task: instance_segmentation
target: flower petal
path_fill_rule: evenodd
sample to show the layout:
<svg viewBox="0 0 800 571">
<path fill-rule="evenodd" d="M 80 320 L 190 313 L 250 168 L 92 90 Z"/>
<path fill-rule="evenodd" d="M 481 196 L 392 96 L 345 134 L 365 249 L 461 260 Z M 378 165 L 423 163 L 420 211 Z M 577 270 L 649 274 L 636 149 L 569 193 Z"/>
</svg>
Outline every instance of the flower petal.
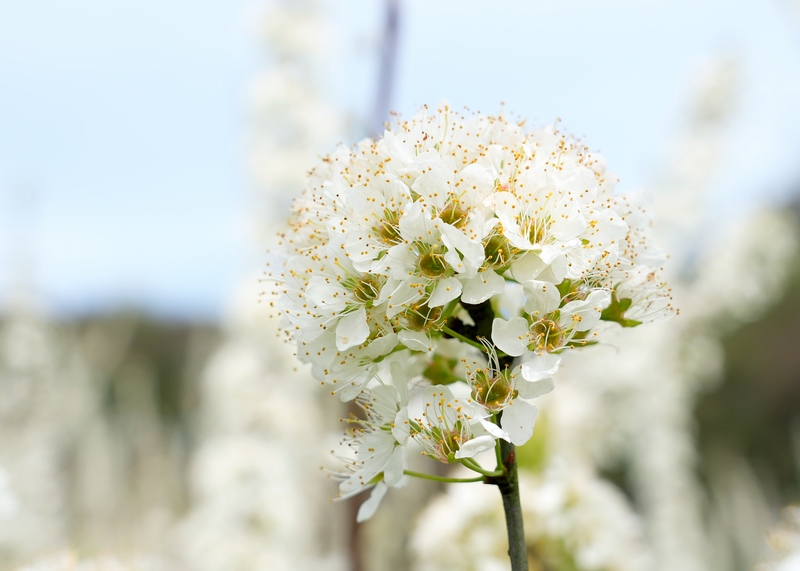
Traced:
<svg viewBox="0 0 800 571">
<path fill-rule="evenodd" d="M 558 289 L 554 284 L 543 281 L 534 280 L 523 283 L 526 296 L 525 312 L 536 317 L 533 318 L 544 316 L 558 308 L 561 302 L 561 295 Z"/>
<path fill-rule="evenodd" d="M 492 328 L 492 339 L 495 345 L 508 355 L 515 356 L 521 356 L 525 351 L 529 342 L 528 339 L 529 328 L 528 321 L 521 317 L 513 317 L 507 321 L 498 317 L 493 321 Z"/>
<path fill-rule="evenodd" d="M 410 436 L 410 427 L 408 409 L 404 407 L 396 414 L 392 428 L 392 434 L 397 442 L 402 445 L 405 444 Z"/>
<path fill-rule="evenodd" d="M 524 444 L 529 440 L 533 433 L 535 423 L 538 412 L 538 408 L 522 399 L 514 399 L 508 406 L 504 408 L 501 421 L 502 428 L 508 433 L 510 440 L 514 445 L 519 446 Z"/>
<path fill-rule="evenodd" d="M 551 377 L 557 372 L 562 356 L 549 353 L 531 353 L 525 359 L 521 367 L 523 378 L 529 382 L 536 382 Z"/>
<path fill-rule="evenodd" d="M 548 393 L 554 389 L 554 383 L 552 378 L 550 377 L 531 382 L 524 379 L 525 378 L 517 383 L 516 388 L 519 392 L 519 396 L 524 399 L 533 399 Z"/>
<path fill-rule="evenodd" d="M 441 226 L 442 236 L 442 242 L 447 246 L 448 251 L 445 255 L 445 259 L 448 263 L 457 273 L 469 278 L 474 276 L 485 260 L 485 254 L 483 245 L 479 242 L 474 242 L 467 237 L 463 232 L 447 224 Z M 459 256 L 456 252 L 459 252 L 463 258 Z"/>
<path fill-rule="evenodd" d="M 369 327 L 367 323 L 366 312 L 365 308 L 362 307 L 357 310 L 343 316 L 339 321 L 336 328 L 336 345 L 338 350 L 342 351 L 354 346 L 360 345 L 369 337 Z"/>
<path fill-rule="evenodd" d="M 411 350 L 429 352 L 433 350 L 433 344 L 431 338 L 423 331 L 418 331 L 402 330 L 398 335 L 400 342 Z"/>
<path fill-rule="evenodd" d="M 347 301 L 345 294 L 345 290 L 337 283 L 329 284 L 327 278 L 320 276 L 314 276 L 309 280 L 309 284 L 306 290 L 306 297 L 318 307 L 328 311 L 341 311 L 346 307 Z"/>
<path fill-rule="evenodd" d="M 394 333 L 389 333 L 371 341 L 364 352 L 366 356 L 372 359 L 376 359 L 389 353 L 398 345 L 398 336 Z"/>
<path fill-rule="evenodd" d="M 544 270 L 542 270 L 538 277 L 539 280 L 549 282 L 555 284 L 560 284 L 566 276 L 568 265 L 567 259 L 565 255 L 557 255 Z"/>
<path fill-rule="evenodd" d="M 386 485 L 382 482 L 378 482 L 372 492 L 370 496 L 360 507 L 357 514 L 357 522 L 360 523 L 369 520 L 376 512 L 388 489 Z"/>
<path fill-rule="evenodd" d="M 465 303 L 472 304 L 479 304 L 504 291 L 505 285 L 505 279 L 494 271 L 488 270 L 483 272 L 479 272 L 475 277 L 466 281 L 463 285 L 463 291 L 460 299 Z"/>
<path fill-rule="evenodd" d="M 382 290 L 381 295 L 378 300 L 379 303 L 388 302 L 386 313 L 387 317 L 391 318 L 403 311 L 415 301 L 421 298 L 425 291 L 416 284 L 416 280 L 407 279 L 401 282 L 393 280 L 387 281 Z"/>
<path fill-rule="evenodd" d="M 505 440 L 509 441 L 509 435 L 500 427 L 492 422 L 482 418 L 479 420 L 480 424 L 489 434 L 497 439 L 501 438 Z"/>
<path fill-rule="evenodd" d="M 399 483 L 402 479 L 405 466 L 405 454 L 403 446 L 395 446 L 389 460 L 384 469 L 384 480 L 387 486 L 392 487 Z"/>
<path fill-rule="evenodd" d="M 439 307 L 457 298 L 462 293 L 462 284 L 454 275 L 437 283 L 434 291 L 428 301 L 428 306 L 432 308 L 435 307 Z"/>
<path fill-rule="evenodd" d="M 461 445 L 454 457 L 458 459 L 463 458 L 471 458 L 482 452 L 490 450 L 494 447 L 495 439 L 492 435 L 484 435 L 469 440 Z"/>
<path fill-rule="evenodd" d="M 529 252 L 518 260 L 513 263 L 511 267 L 511 272 L 514 278 L 521 283 L 537 279 L 542 272 L 547 268 L 547 264 L 534 252 Z"/>
<path fill-rule="evenodd" d="M 556 207 L 559 216 L 553 216 L 552 223 L 548 229 L 551 235 L 555 237 L 561 242 L 566 242 L 576 238 L 587 228 L 587 223 L 580 210 L 573 200 L 565 200 Z"/>
<path fill-rule="evenodd" d="M 595 290 L 590 293 L 585 300 L 569 302 L 563 307 L 561 320 L 564 325 L 571 326 L 577 331 L 587 331 L 596 325 L 599 320 L 603 310 L 610 304 L 611 297 L 608 291 L 604 290 Z"/>
</svg>

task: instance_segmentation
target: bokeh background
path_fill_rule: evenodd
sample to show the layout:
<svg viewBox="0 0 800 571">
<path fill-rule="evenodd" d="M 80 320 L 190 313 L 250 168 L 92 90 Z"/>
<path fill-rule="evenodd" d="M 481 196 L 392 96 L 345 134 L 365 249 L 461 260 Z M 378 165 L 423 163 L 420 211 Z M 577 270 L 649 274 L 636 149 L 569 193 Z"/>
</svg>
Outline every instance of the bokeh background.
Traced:
<svg viewBox="0 0 800 571">
<path fill-rule="evenodd" d="M 672 256 L 668 270 L 681 316 L 621 334 L 612 346 L 571 353 L 553 394 L 543 399 L 535 438 L 521 453 L 531 569 L 580 571 L 800 569 L 800 514 L 788 506 L 800 500 L 800 225 L 800 4 L 795 0 L 598 0 L 481 2 L 477 0 L 222 0 L 174 1 L 29 0 L 0 6 L 0 568 L 35 570 L 175 570 L 206 571 L 472 569 L 505 569 L 500 501 L 479 486 L 447 487 L 416 482 L 396 494 L 369 524 L 353 524 L 357 501 L 330 504 L 336 490 L 319 470 L 337 440 L 342 404 L 328 398 L 278 339 L 259 278 L 270 246 L 315 159 L 335 146 L 379 133 L 392 110 L 408 117 L 422 104 L 442 101 L 494 114 L 505 108 L 540 126 L 556 120 L 604 154 L 623 191 L 644 187 L 654 198 L 658 239 Z"/>
</svg>

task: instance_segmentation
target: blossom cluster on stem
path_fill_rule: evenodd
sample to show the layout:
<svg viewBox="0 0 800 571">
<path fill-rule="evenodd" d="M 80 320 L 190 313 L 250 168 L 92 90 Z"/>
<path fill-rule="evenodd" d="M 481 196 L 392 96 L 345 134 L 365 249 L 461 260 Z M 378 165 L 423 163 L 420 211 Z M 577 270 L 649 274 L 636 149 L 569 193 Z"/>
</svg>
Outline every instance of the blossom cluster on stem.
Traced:
<svg viewBox="0 0 800 571">
<path fill-rule="evenodd" d="M 427 457 L 446 463 L 460 463 L 484 476 L 493 472 L 479 465 L 474 456 L 495 447 L 500 439 L 521 446 L 532 436 L 537 410 L 532 400 L 553 389 L 553 377 L 566 350 L 600 342 L 606 327 L 630 327 L 673 314 L 670 290 L 659 276 L 664 256 L 649 240 L 650 218 L 641 193 L 614 194 L 617 178 L 607 171 L 603 157 L 554 126 L 528 128 L 523 121 L 477 113 L 458 113 L 443 103 L 435 109 L 424 107 L 408 121 L 397 120 L 378 140 L 367 139 L 322 158 L 310 174 L 307 190 L 294 204 L 292 218 L 271 263 L 267 277 L 284 285 L 276 303 L 301 361 L 311 364 L 313 375 L 344 401 L 355 400 L 364 413 L 348 420 L 341 470 L 334 470 L 343 498 L 373 487 L 373 496 L 362 508 L 359 519 L 370 517 L 388 488 L 404 483 L 409 448 L 416 444 Z"/>
</svg>

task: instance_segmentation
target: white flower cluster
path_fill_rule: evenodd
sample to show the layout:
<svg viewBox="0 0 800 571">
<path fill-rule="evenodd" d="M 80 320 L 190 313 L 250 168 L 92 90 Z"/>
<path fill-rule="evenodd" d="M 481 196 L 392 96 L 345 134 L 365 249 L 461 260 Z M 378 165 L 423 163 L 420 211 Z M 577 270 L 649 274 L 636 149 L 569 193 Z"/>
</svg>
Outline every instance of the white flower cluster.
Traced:
<svg viewBox="0 0 800 571">
<path fill-rule="evenodd" d="M 342 475 L 342 494 L 349 495 L 377 482 L 376 499 L 402 480 L 406 443 L 418 442 L 429 456 L 445 462 L 461 461 L 493 446 L 499 437 L 520 446 L 531 436 L 537 411 L 530 400 L 549 391 L 564 350 L 600 341 L 603 321 L 630 327 L 672 313 L 669 291 L 658 276 L 663 256 L 648 239 L 649 218 L 640 195 L 615 195 L 616 178 L 606 172 L 604 159 L 553 126 L 536 130 L 502 116 L 461 115 L 443 104 L 435 111 L 424 108 L 409 121 L 400 122 L 377 141 L 366 139 L 351 149 L 339 148 L 312 171 L 306 192 L 295 204 L 290 230 L 283 235 L 276 265 L 267 276 L 285 285 L 278 304 L 301 360 L 312 364 L 314 375 L 345 400 L 357 399 L 368 414 L 347 442 L 358 452 Z M 408 406 L 409 384 L 424 393 L 416 412 Z M 423 375 L 412 375 L 411 357 L 424 359 Z M 382 370 L 394 380 L 390 384 L 380 380 Z M 455 352 L 451 342 L 462 344 Z"/>
</svg>

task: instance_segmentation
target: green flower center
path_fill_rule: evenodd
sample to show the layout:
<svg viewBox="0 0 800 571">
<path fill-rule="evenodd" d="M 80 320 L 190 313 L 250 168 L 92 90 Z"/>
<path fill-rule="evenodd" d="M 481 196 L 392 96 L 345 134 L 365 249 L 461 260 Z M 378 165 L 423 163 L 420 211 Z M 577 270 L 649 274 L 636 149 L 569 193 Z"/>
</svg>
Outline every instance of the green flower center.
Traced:
<svg viewBox="0 0 800 571">
<path fill-rule="evenodd" d="M 502 228 L 500 231 L 491 235 L 484 243 L 484 252 L 487 265 L 497 270 L 505 269 L 510 265 L 513 258 L 517 251 L 502 234 Z"/>
<path fill-rule="evenodd" d="M 363 304 L 368 305 L 377 298 L 380 292 L 381 285 L 381 281 L 379 277 L 371 274 L 367 274 L 356 283 L 352 291 L 356 300 Z"/>
<path fill-rule="evenodd" d="M 399 229 L 399 217 L 397 213 L 388 209 L 384 209 L 384 219 L 380 221 L 376 227 L 373 227 L 373 234 L 386 244 L 391 246 L 403 242 Z"/>
<path fill-rule="evenodd" d="M 451 463 L 456 461 L 455 453 L 460 449 L 462 437 L 462 430 L 461 421 L 458 421 L 453 429 L 447 430 L 443 430 L 437 427 L 431 428 L 431 435 L 435 443 L 434 447 L 436 451 L 437 459 L 444 463 Z"/>
<path fill-rule="evenodd" d="M 533 218 L 529 218 L 523 222 L 523 227 L 528 239 L 531 244 L 541 244 L 545 238 L 545 231 L 547 224 L 547 220 L 540 220 Z"/>
<path fill-rule="evenodd" d="M 426 303 L 418 306 L 413 306 L 405 312 L 408 328 L 417 331 L 423 331 L 435 326 L 441 317 L 443 311 L 441 307 L 430 308 Z"/>
<path fill-rule="evenodd" d="M 479 370 L 475 375 L 473 382 L 473 397 L 477 402 L 491 410 L 499 410 L 507 401 L 509 397 L 513 395 L 513 390 L 508 371 L 504 371 L 494 376 L 489 376 L 485 370 Z"/>
<path fill-rule="evenodd" d="M 561 347 L 565 344 L 565 333 L 555 320 L 551 318 L 544 318 L 533 324 L 531 330 L 537 341 L 528 348 L 532 350 L 541 350 L 552 351 Z"/>
<path fill-rule="evenodd" d="M 418 244 L 418 251 L 420 255 L 418 262 L 419 271 L 425 276 L 431 278 L 437 278 L 447 273 L 448 267 L 444 259 L 444 255 L 446 248 L 437 244 L 432 245 L 422 244 Z"/>
<path fill-rule="evenodd" d="M 463 209 L 458 201 L 454 200 L 449 203 L 439 214 L 439 218 L 446 223 L 454 226 L 457 228 L 463 228 L 466 223 L 468 213 L 466 209 Z"/>
</svg>

